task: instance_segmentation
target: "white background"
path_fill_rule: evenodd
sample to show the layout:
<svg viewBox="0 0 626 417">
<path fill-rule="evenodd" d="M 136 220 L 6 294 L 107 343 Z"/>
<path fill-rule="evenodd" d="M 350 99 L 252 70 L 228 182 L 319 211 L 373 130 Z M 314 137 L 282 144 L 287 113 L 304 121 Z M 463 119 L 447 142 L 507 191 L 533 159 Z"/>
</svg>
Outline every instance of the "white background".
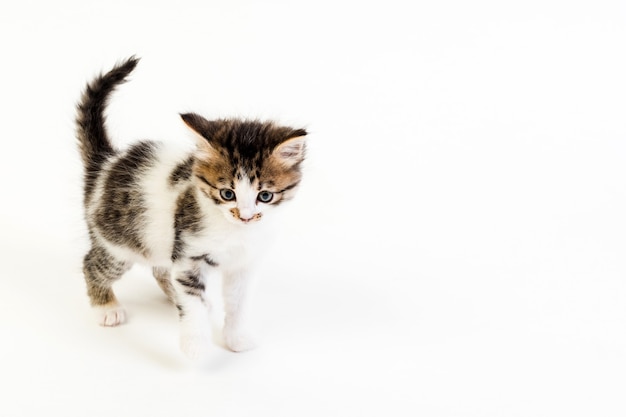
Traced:
<svg viewBox="0 0 626 417">
<path fill-rule="evenodd" d="M 0 9 L 0 141 L 0 397 L 0 416 L 351 416 L 624 416 L 626 405 L 626 5 L 617 1 L 364 1 L 356 2 L 218 1 L 39 1 L 4 2 Z M 185 361 L 178 349 L 177 317 L 145 269 L 135 268 L 115 288 L 129 312 L 129 324 L 114 329 L 97 327 L 90 312 L 81 273 L 81 259 L 87 246 L 81 206 L 81 171 L 73 131 L 74 106 L 86 81 L 132 53 L 143 58 L 132 78 L 112 99 L 108 124 L 118 147 L 140 138 L 180 141 L 190 140 L 177 114 L 192 110 L 210 117 L 233 116 L 268 118 L 310 130 L 306 182 L 285 216 L 284 231 L 259 271 L 254 317 L 263 344 L 256 351 L 236 355 L 215 344 L 209 363 L 197 367 Z"/>
</svg>

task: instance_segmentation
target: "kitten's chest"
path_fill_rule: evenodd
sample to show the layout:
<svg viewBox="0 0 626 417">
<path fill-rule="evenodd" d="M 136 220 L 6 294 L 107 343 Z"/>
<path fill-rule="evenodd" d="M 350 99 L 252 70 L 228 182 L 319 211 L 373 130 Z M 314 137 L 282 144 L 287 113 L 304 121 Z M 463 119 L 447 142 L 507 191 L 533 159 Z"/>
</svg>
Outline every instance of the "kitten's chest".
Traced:
<svg viewBox="0 0 626 417">
<path fill-rule="evenodd" d="M 229 270 L 233 270 L 250 267 L 264 254 L 268 244 L 264 244 L 268 237 L 266 228 L 261 225 L 247 225 L 243 226 L 233 225 L 227 225 L 225 226 L 208 228 L 199 235 L 189 240 L 194 252 L 200 252 L 209 256 L 221 268 Z"/>
</svg>

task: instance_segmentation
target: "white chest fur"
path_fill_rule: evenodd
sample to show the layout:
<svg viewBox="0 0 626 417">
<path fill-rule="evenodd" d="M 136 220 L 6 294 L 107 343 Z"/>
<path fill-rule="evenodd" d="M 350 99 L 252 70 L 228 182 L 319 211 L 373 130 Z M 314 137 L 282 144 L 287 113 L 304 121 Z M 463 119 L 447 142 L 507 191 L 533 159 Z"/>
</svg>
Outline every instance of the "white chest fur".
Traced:
<svg viewBox="0 0 626 417">
<path fill-rule="evenodd" d="M 212 217 L 207 217 L 207 227 L 200 233 L 187 239 L 188 253 L 206 254 L 224 270 L 233 271 L 249 268 L 264 254 L 271 240 L 272 228 L 268 219 L 264 219 L 257 223 L 249 224 L 234 224 L 224 219 L 221 213 L 212 213 Z"/>
</svg>

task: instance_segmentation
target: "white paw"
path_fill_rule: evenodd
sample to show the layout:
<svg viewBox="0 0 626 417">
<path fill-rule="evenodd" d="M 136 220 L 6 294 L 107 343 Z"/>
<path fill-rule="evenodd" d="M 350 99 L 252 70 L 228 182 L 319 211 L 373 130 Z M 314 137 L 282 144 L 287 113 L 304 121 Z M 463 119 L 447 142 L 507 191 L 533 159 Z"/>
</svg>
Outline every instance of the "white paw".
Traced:
<svg viewBox="0 0 626 417">
<path fill-rule="evenodd" d="M 258 345 L 256 342 L 254 337 L 248 333 L 240 330 L 236 330 L 225 327 L 223 331 L 224 342 L 227 348 L 234 352 L 239 352 L 251 350 L 257 347 Z"/>
<path fill-rule="evenodd" d="M 108 305 L 96 307 L 96 312 L 98 316 L 98 321 L 101 326 L 111 327 L 116 326 L 122 324 L 126 321 L 126 313 L 124 308 L 117 303 L 113 305 Z"/>
<path fill-rule="evenodd" d="M 207 357 L 211 343 L 211 338 L 209 334 L 201 333 L 191 333 L 187 334 L 181 334 L 180 341 L 180 347 L 185 356 L 194 361 L 201 360 Z"/>
</svg>

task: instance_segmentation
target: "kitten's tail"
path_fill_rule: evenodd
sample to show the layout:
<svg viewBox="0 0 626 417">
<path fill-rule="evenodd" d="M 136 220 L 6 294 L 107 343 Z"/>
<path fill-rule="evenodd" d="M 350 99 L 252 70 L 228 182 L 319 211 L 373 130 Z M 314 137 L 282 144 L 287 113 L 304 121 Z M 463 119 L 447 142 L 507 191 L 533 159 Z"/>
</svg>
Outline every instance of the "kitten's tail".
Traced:
<svg viewBox="0 0 626 417">
<path fill-rule="evenodd" d="M 81 155 L 86 168 L 90 170 L 97 170 L 103 162 L 116 152 L 108 137 L 105 127 L 105 117 L 104 113 L 107 105 L 109 96 L 117 86 L 125 81 L 127 77 L 137 65 L 139 58 L 133 56 L 117 65 L 106 74 L 98 76 L 88 84 L 77 107 L 77 134 Z"/>
</svg>

